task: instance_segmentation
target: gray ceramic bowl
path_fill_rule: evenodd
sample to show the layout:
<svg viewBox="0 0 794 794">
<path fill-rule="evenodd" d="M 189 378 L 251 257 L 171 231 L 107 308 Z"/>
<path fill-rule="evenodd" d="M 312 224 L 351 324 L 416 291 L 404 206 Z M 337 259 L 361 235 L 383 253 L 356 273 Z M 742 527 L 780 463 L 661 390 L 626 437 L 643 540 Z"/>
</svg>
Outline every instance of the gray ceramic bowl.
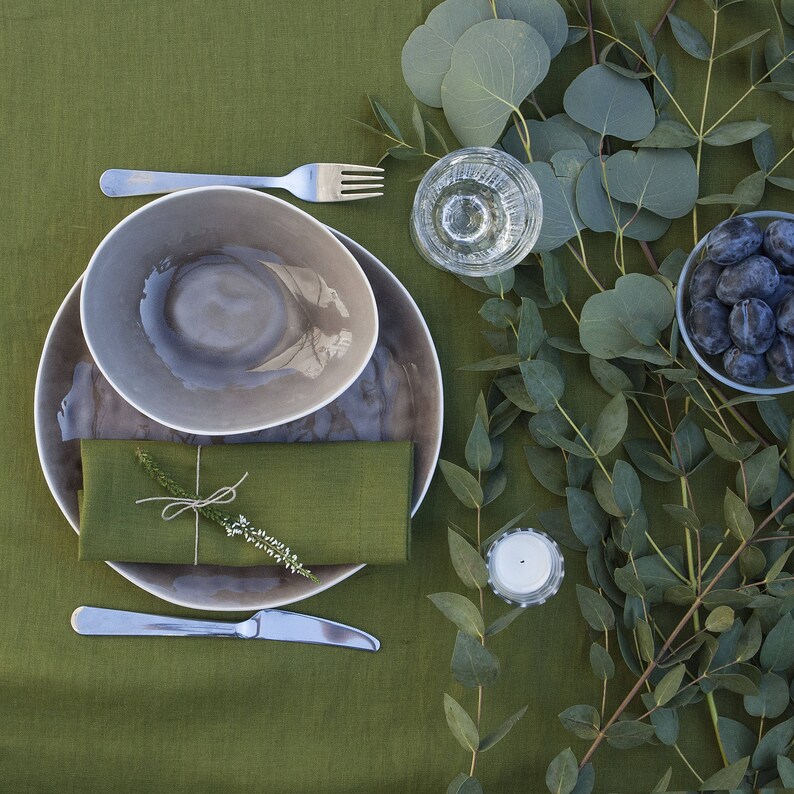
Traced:
<svg viewBox="0 0 794 794">
<path fill-rule="evenodd" d="M 181 191 L 155 200 L 125 218 L 106 236 L 93 255 L 85 274 L 80 307 L 83 330 L 91 355 L 108 381 L 132 406 L 158 422 L 187 433 L 218 436 L 268 428 L 305 416 L 335 399 L 355 381 L 371 357 L 378 334 L 377 308 L 370 284 L 353 256 L 324 226 L 304 212 L 279 199 L 246 188 L 212 187 Z"/>
</svg>

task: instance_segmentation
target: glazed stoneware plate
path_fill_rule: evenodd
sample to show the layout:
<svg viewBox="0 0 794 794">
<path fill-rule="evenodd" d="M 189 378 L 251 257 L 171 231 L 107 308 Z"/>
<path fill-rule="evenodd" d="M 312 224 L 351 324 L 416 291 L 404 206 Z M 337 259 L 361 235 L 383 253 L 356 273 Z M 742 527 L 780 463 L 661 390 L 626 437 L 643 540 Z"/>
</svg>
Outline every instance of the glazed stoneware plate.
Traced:
<svg viewBox="0 0 794 794">
<path fill-rule="evenodd" d="M 408 292 L 382 263 L 352 240 L 334 231 L 335 236 L 355 258 L 370 281 L 380 312 L 380 330 L 374 353 L 353 386 L 323 408 L 299 420 L 259 432 L 217 437 L 190 435 L 156 423 L 132 407 L 115 392 L 96 365 L 88 349 L 80 326 L 79 307 L 82 278 L 75 284 L 56 315 L 46 340 L 38 374 L 35 398 L 35 422 L 37 443 L 43 471 L 56 502 L 74 529 L 79 532 L 78 491 L 83 487 L 79 438 L 145 438 L 198 444 L 249 442 L 312 442 L 354 440 L 414 440 L 415 466 L 412 513 L 419 507 L 430 483 L 439 454 L 443 413 L 442 376 L 431 336 L 419 310 Z M 141 588 L 166 601 L 200 610 L 245 611 L 289 604 L 315 594 L 353 575 L 362 565 L 321 566 L 315 569 L 322 583 L 318 585 L 276 566 L 238 567 L 109 563 L 115 570 Z"/>
<path fill-rule="evenodd" d="M 177 192 L 152 201 L 123 219 L 103 240 L 91 258 L 83 280 L 80 309 L 85 340 L 96 364 L 112 387 L 142 413 L 160 423 L 193 434 L 222 435 L 262 429 L 300 418 L 334 400 L 358 378 L 373 352 L 378 330 L 377 309 L 372 289 L 356 259 L 320 222 L 284 201 L 247 188 L 207 187 Z"/>
</svg>

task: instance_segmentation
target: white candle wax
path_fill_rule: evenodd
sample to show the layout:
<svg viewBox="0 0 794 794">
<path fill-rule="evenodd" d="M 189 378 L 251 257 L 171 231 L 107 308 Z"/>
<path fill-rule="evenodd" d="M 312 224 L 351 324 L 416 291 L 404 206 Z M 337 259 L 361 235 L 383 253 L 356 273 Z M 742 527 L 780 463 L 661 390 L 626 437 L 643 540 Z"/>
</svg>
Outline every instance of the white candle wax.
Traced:
<svg viewBox="0 0 794 794">
<path fill-rule="evenodd" d="M 493 585 L 506 593 L 518 596 L 526 596 L 538 591 L 550 578 L 552 571 L 552 560 L 549 548 L 544 541 L 532 532 L 516 532 L 503 537 L 492 546 L 490 558 L 490 569 Z"/>
</svg>

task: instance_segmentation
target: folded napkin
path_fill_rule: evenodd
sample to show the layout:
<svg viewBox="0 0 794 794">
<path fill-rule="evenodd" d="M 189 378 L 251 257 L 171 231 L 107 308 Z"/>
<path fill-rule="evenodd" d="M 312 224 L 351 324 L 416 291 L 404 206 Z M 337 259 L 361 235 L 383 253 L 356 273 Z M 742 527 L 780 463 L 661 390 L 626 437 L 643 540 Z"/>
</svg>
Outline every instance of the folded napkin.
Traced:
<svg viewBox="0 0 794 794">
<path fill-rule="evenodd" d="M 173 497 L 143 469 L 136 456 L 136 449 L 144 450 L 165 473 L 191 494 L 206 498 L 219 489 L 234 486 L 247 471 L 248 475 L 237 488 L 233 502 L 216 506 L 234 516 L 244 515 L 253 526 L 286 543 L 305 566 L 350 563 L 388 564 L 409 559 L 413 455 L 412 442 L 273 443 L 212 445 L 200 447 L 199 486 L 196 490 L 198 447 L 170 442 L 85 440 L 81 442 L 84 485 L 80 500 L 79 557 L 84 560 L 248 566 L 274 564 L 264 551 L 240 537 L 228 537 L 224 528 L 199 514 L 190 506 L 172 520 L 165 520 L 161 514 L 168 501 L 135 502 L 150 497 Z M 172 506 L 171 515 L 180 507 Z"/>
</svg>

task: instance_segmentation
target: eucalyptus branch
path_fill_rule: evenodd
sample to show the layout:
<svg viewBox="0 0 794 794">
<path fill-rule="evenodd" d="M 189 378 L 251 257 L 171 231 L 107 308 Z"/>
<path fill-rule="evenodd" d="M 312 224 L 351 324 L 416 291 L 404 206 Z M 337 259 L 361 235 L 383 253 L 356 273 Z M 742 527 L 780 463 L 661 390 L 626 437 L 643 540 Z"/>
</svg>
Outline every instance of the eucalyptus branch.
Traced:
<svg viewBox="0 0 794 794">
<path fill-rule="evenodd" d="M 629 705 L 672 645 L 674 641 L 703 603 L 704 598 L 714 589 L 723 576 L 738 559 L 740 554 L 749 544 L 752 538 L 762 530 L 783 510 L 794 501 L 794 491 L 757 526 L 752 536 L 741 542 L 738 547 L 693 602 L 683 617 L 668 636 L 667 640 L 655 657 L 647 666 L 627 695 L 601 730 L 578 764 L 580 769 L 586 765 L 605 737 L 605 731 L 616 721 Z"/>
</svg>

